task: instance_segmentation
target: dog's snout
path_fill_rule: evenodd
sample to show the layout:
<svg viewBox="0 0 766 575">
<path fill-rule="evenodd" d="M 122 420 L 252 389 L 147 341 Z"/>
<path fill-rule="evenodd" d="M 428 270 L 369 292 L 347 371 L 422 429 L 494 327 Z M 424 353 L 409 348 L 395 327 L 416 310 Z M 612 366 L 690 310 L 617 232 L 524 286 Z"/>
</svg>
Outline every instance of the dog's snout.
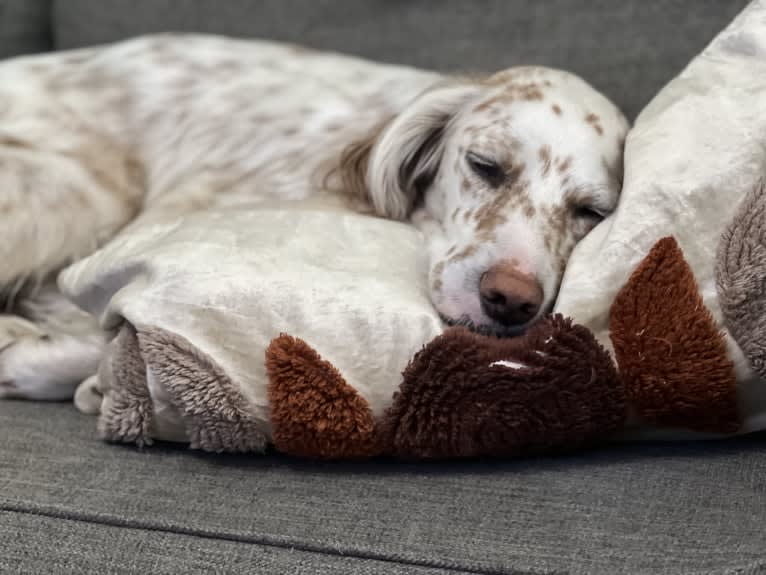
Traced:
<svg viewBox="0 0 766 575">
<path fill-rule="evenodd" d="M 514 265 L 506 263 L 502 263 L 492 267 L 482 275 L 480 283 L 480 297 L 482 309 L 489 317 L 507 327 L 524 325 L 536 316 L 543 302 L 543 289 L 535 277 L 521 273 Z"/>
</svg>

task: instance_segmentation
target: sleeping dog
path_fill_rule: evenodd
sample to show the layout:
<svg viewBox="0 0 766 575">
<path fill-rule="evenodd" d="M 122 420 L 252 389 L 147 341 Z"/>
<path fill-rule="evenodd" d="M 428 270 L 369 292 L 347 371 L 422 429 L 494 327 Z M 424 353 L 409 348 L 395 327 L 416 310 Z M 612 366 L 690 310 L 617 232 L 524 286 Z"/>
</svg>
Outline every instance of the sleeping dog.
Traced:
<svg viewBox="0 0 766 575">
<path fill-rule="evenodd" d="M 570 73 L 541 67 L 512 68 L 489 76 L 453 77 L 282 44 L 194 35 L 159 35 L 107 46 L 0 62 L 0 204 L 2 259 L 0 283 L 7 306 L 0 320 L 0 397 L 59 399 L 71 397 L 77 384 L 95 372 L 105 343 L 93 320 L 71 306 L 55 288 L 56 273 L 69 263 L 86 256 L 127 228 L 204 209 L 251 209 L 265 202 L 342 201 L 345 209 L 360 210 L 384 218 L 409 221 L 422 230 L 429 255 L 431 300 L 446 322 L 498 334 L 517 334 L 550 310 L 568 257 L 575 244 L 616 207 L 621 184 L 622 148 L 629 124 L 617 108 L 587 83 Z"/>
</svg>

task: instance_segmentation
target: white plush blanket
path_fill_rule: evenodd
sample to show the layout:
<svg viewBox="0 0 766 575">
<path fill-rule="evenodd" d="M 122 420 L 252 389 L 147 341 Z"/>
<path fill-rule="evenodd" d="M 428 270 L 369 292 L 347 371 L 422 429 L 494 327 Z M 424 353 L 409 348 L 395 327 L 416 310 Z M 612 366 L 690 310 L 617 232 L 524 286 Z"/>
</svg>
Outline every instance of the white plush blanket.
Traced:
<svg viewBox="0 0 766 575">
<path fill-rule="evenodd" d="M 304 339 L 325 359 L 333 364 L 369 404 L 374 416 L 380 416 L 400 382 L 400 374 L 416 351 L 442 331 L 443 326 L 428 297 L 426 266 L 420 233 L 409 226 L 366 216 L 331 211 L 266 209 L 246 212 L 226 211 L 199 214 L 163 224 L 142 227 L 111 242 L 106 248 L 65 270 L 58 283 L 74 302 L 97 317 L 106 330 L 115 330 L 126 321 L 139 331 L 150 326 L 178 335 L 202 354 L 212 358 L 252 408 L 252 420 L 267 437 L 270 425 L 265 352 L 271 340 L 283 333 Z M 170 423 L 179 421 L 149 362 L 148 384 L 156 407 Z M 168 424 L 158 436 L 167 439 L 178 438 L 179 430 Z"/>
<path fill-rule="evenodd" d="M 731 355 L 735 360 L 748 418 L 744 429 L 766 428 L 763 382 L 753 375 L 746 360 L 724 324 L 716 286 L 715 263 L 719 240 L 745 197 L 766 175 L 766 0 L 755 0 L 641 112 L 626 142 L 624 186 L 617 211 L 578 245 L 568 265 L 555 310 L 590 328 L 604 345 L 609 346 L 609 311 L 615 297 L 637 265 L 661 237 L 673 236 L 678 242 L 695 275 L 706 306 L 727 335 Z"/>
</svg>

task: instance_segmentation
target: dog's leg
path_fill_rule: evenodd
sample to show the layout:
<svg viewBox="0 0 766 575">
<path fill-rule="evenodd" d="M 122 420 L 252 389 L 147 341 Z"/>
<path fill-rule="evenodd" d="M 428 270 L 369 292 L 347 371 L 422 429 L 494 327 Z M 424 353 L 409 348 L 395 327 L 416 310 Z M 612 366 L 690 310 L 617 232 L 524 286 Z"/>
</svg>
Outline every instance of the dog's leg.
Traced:
<svg viewBox="0 0 766 575">
<path fill-rule="evenodd" d="M 0 138 L 0 290 L 7 314 L 0 316 L 0 396 L 50 400 L 71 398 L 77 385 L 96 371 L 103 346 L 103 337 L 94 320 L 71 304 L 58 292 L 52 280 L 56 272 L 69 263 L 92 252 L 132 219 L 138 209 L 141 191 L 137 189 L 128 164 L 112 149 L 105 148 L 98 164 L 90 163 L 88 157 L 71 153 L 64 154 L 47 152 L 15 141 L 9 143 Z"/>
<path fill-rule="evenodd" d="M 105 338 L 94 318 L 74 306 L 51 283 L 46 285 L 32 297 L 21 299 L 15 311 L 22 315 L 0 315 L 0 397 L 45 400 L 71 399 L 78 384 L 96 372 L 105 346 Z"/>
<path fill-rule="evenodd" d="M 0 289 L 7 291 L 29 279 L 42 280 L 71 262 L 92 252 L 135 216 L 140 206 L 141 196 L 140 185 L 133 166 L 119 151 L 105 149 L 98 165 L 91 164 L 89 156 L 55 154 L 18 144 L 11 147 L 0 138 Z"/>
</svg>

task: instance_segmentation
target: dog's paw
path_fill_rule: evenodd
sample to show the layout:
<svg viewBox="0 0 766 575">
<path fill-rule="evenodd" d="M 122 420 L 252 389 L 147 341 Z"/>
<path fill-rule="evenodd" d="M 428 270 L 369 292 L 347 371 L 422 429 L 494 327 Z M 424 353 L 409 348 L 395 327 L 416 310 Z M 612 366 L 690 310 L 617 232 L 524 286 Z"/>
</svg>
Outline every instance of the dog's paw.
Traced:
<svg viewBox="0 0 766 575">
<path fill-rule="evenodd" d="M 43 400 L 58 400 L 71 399 L 78 384 L 96 372 L 103 350 L 103 339 L 99 337 L 80 337 L 64 333 L 47 333 L 37 325 L 17 316 L 5 315 L 0 317 L 0 398 L 13 398 Z"/>
<path fill-rule="evenodd" d="M 97 375 L 92 375 L 77 386 L 74 397 L 74 403 L 77 409 L 84 414 L 93 415 L 99 415 L 103 399 L 103 394 L 99 386 L 99 380 Z"/>
</svg>

